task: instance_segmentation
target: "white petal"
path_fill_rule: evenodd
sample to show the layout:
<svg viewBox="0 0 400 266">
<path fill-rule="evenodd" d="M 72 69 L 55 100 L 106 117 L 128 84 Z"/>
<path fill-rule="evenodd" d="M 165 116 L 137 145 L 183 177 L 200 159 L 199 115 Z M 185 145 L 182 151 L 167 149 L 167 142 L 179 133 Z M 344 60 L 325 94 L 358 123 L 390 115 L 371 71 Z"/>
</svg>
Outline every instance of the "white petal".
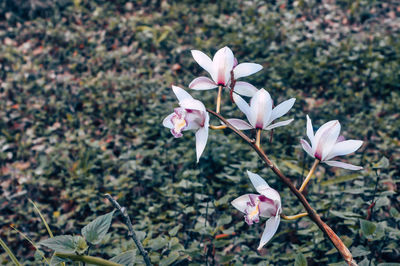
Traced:
<svg viewBox="0 0 400 266">
<path fill-rule="evenodd" d="M 200 101 L 192 98 L 190 99 L 186 99 L 182 101 L 179 102 L 179 104 L 182 108 L 194 110 L 198 110 L 201 111 L 206 112 L 206 110 L 204 104 Z"/>
<path fill-rule="evenodd" d="M 180 102 L 187 99 L 193 99 L 193 97 L 187 92 L 183 89 L 177 86 L 172 85 L 172 87 L 173 91 L 177 98 L 179 102 Z"/>
<path fill-rule="evenodd" d="M 270 187 L 264 179 L 257 174 L 253 173 L 249 171 L 247 171 L 248 177 L 249 175 L 250 180 L 252 183 L 257 192 L 258 192 L 261 194 L 263 194 L 259 191 L 270 188 Z"/>
<path fill-rule="evenodd" d="M 335 144 L 333 148 L 326 158 L 326 160 L 328 160 L 337 156 L 346 155 L 354 152 L 360 148 L 363 143 L 363 141 L 357 140 L 345 140 L 347 141 L 342 141 Z"/>
<path fill-rule="evenodd" d="M 303 149 L 312 157 L 314 157 L 314 154 L 312 153 L 312 149 L 308 142 L 306 140 L 302 139 L 300 141 Z"/>
<path fill-rule="evenodd" d="M 311 143 L 311 147 L 314 147 L 314 133 L 312 125 L 312 122 L 309 116 L 307 114 L 307 135 Z"/>
<path fill-rule="evenodd" d="M 322 160 L 324 159 L 327 154 L 331 151 L 338 138 L 340 131 L 340 124 L 338 120 L 333 120 L 326 123 L 319 128 L 315 134 L 314 138 L 314 142 L 312 145 L 314 155 L 318 158 Z"/>
<path fill-rule="evenodd" d="M 247 117 L 249 119 L 250 108 L 246 101 L 241 97 L 238 95 L 234 93 L 233 94 L 233 99 L 235 103 L 238 107 Z"/>
<path fill-rule="evenodd" d="M 249 97 L 255 96 L 254 95 L 258 90 L 256 87 L 249 83 L 240 81 L 238 81 L 235 83 L 234 92 L 236 92 L 238 94 Z"/>
<path fill-rule="evenodd" d="M 253 127 L 246 122 L 242 120 L 238 119 L 228 119 L 227 121 L 237 129 L 240 130 L 246 130 L 253 129 Z"/>
<path fill-rule="evenodd" d="M 338 167 L 350 170 L 362 170 L 363 168 L 363 167 L 345 163 L 337 161 L 325 161 L 323 162 L 329 165 L 334 167 Z"/>
<path fill-rule="evenodd" d="M 163 122 L 163 126 L 171 129 L 174 128 L 174 125 L 173 125 L 171 120 L 172 116 L 176 113 L 172 113 L 170 114 L 166 117 L 164 118 Z"/>
<path fill-rule="evenodd" d="M 273 107 L 272 113 L 270 119 L 270 121 L 272 121 L 286 114 L 293 106 L 296 100 L 295 98 L 291 98 L 291 99 L 285 101 L 281 103 L 274 108 Z"/>
<path fill-rule="evenodd" d="M 234 79 L 239 79 L 239 78 L 251 75 L 259 71 L 263 68 L 260 64 L 252 63 L 241 63 L 235 67 L 233 71 L 234 73 Z"/>
<path fill-rule="evenodd" d="M 246 194 L 237 198 L 230 203 L 238 210 L 244 213 L 246 208 L 248 207 L 247 203 L 250 202 L 250 194 Z"/>
<path fill-rule="evenodd" d="M 319 140 L 322 145 L 322 160 L 324 160 L 331 151 L 336 143 L 339 136 L 341 127 L 339 121 L 332 126 L 333 127 L 325 131 L 326 133 L 323 134 Z"/>
<path fill-rule="evenodd" d="M 226 47 L 224 47 L 217 51 L 213 59 L 213 70 L 212 77 L 214 81 L 218 84 L 226 85 L 230 81 L 231 73 L 234 63 L 234 57 L 232 52 L 230 48 Z"/>
<path fill-rule="evenodd" d="M 206 77 L 199 77 L 195 79 L 189 84 L 189 88 L 196 90 L 207 90 L 212 89 L 217 87 L 217 85 L 210 79 Z"/>
<path fill-rule="evenodd" d="M 261 128 L 261 129 L 267 126 L 272 110 L 272 100 L 269 93 L 265 90 L 264 89 L 260 89 L 252 98 L 250 104 L 250 113 L 248 118 L 251 125 L 256 128 Z"/>
<path fill-rule="evenodd" d="M 196 137 L 196 147 L 197 163 L 198 163 L 202 153 L 203 153 L 204 150 L 207 142 L 208 136 L 208 125 L 207 127 L 203 127 L 198 130 L 195 135 Z"/>
<path fill-rule="evenodd" d="M 213 66 L 212 61 L 207 55 L 202 52 L 198 50 L 191 50 L 192 55 L 196 62 L 204 69 L 211 74 L 213 72 L 212 70 Z"/>
<path fill-rule="evenodd" d="M 280 217 L 278 214 L 277 216 L 269 218 L 266 223 L 265 226 L 265 228 L 262 236 L 260 242 L 258 249 L 259 250 L 271 239 L 276 232 L 279 226 L 280 221 Z"/>
<path fill-rule="evenodd" d="M 265 128 L 263 129 L 267 130 L 270 130 L 278 127 L 285 126 L 291 123 L 294 119 L 288 119 L 290 120 L 281 121 L 268 126 Z"/>
</svg>

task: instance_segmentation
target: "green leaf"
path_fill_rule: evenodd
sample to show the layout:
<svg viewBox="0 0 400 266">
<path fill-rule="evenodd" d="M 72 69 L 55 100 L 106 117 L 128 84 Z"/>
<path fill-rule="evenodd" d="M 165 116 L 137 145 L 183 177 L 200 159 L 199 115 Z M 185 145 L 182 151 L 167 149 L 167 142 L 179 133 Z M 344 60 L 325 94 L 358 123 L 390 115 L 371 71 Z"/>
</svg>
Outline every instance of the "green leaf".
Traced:
<svg viewBox="0 0 400 266">
<path fill-rule="evenodd" d="M 361 229 L 364 235 L 367 236 L 371 235 L 375 232 L 376 228 L 376 224 L 372 222 L 365 220 L 360 220 L 360 223 Z"/>
<path fill-rule="evenodd" d="M 367 250 L 364 246 L 356 246 L 358 247 L 353 247 L 351 250 L 352 255 L 353 253 L 353 257 L 358 257 L 365 256 L 371 253 L 369 252 L 371 251 Z"/>
<path fill-rule="evenodd" d="M 107 233 L 110 227 L 113 215 L 115 211 L 115 210 L 109 213 L 98 217 L 93 221 L 84 227 L 83 227 L 81 231 L 86 240 L 92 244 L 96 244 L 100 243 L 102 239 Z"/>
<path fill-rule="evenodd" d="M 375 169 L 388 168 L 390 164 L 388 159 L 386 157 L 382 157 L 380 161 L 377 163 L 373 164 L 372 168 L 373 167 Z"/>
<path fill-rule="evenodd" d="M 177 233 L 182 227 L 182 225 L 180 224 L 176 226 L 170 230 L 169 231 L 169 235 L 171 236 L 175 236 Z"/>
<path fill-rule="evenodd" d="M 86 240 L 81 236 L 76 236 L 75 238 L 76 248 L 76 252 L 79 254 L 84 254 L 85 252 L 88 248 L 88 246 Z"/>
<path fill-rule="evenodd" d="M 339 177 L 330 179 L 320 183 L 322 184 L 320 185 L 325 186 L 330 186 L 328 185 L 336 184 L 352 180 L 357 178 L 361 176 L 359 173 L 354 173 L 356 174 L 352 174 L 340 176 Z"/>
<path fill-rule="evenodd" d="M 60 263 L 70 262 L 70 260 L 65 258 L 61 258 L 57 256 L 53 255 L 50 262 L 50 266 L 57 266 L 62 264 Z"/>
<path fill-rule="evenodd" d="M 295 261 L 294 265 L 297 266 L 307 266 L 308 264 L 307 265 L 307 261 L 306 259 L 302 253 L 298 253 L 295 259 Z"/>
<path fill-rule="evenodd" d="M 217 222 L 218 226 L 222 226 L 223 225 L 228 224 L 232 221 L 232 217 L 231 216 L 226 214 L 222 214 L 218 220 Z"/>
<path fill-rule="evenodd" d="M 180 256 L 178 252 L 171 252 L 167 258 L 162 260 L 160 263 L 160 266 L 165 266 L 170 265 L 176 261 Z"/>
<path fill-rule="evenodd" d="M 76 244 L 75 237 L 71 235 L 60 235 L 62 236 L 58 236 L 44 240 L 39 243 L 40 245 L 45 246 L 57 252 L 66 253 L 74 253 L 76 249 Z"/>
<path fill-rule="evenodd" d="M 134 250 L 129 250 L 114 257 L 110 259 L 110 261 L 121 264 L 127 266 L 133 266 L 135 262 L 136 257 L 135 253 L 137 252 Z"/>
</svg>

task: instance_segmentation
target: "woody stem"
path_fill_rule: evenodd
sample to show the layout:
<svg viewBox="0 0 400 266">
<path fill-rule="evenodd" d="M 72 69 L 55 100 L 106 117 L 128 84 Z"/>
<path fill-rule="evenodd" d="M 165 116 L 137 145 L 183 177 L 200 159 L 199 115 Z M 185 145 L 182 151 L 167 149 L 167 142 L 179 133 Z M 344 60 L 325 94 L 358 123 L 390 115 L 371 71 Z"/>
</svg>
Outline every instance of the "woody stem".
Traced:
<svg viewBox="0 0 400 266">
<path fill-rule="evenodd" d="M 314 163 L 307 176 L 303 182 L 303 183 L 300 188 L 299 191 L 302 192 L 303 192 L 303 191 L 307 185 L 312 176 L 315 171 L 316 168 L 320 161 L 317 158 L 314 162 Z"/>
</svg>

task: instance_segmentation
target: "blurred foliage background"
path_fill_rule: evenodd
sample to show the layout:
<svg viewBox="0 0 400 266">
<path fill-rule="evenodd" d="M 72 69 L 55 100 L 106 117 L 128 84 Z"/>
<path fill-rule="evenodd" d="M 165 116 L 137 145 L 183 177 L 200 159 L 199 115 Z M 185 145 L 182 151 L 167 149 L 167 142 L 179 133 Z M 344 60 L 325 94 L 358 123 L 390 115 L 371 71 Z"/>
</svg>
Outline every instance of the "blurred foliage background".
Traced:
<svg viewBox="0 0 400 266">
<path fill-rule="evenodd" d="M 297 254 L 303 254 L 309 265 L 343 265 L 341 257 L 308 217 L 295 221 L 283 221 L 276 235 L 260 253 L 256 251 L 264 221 L 251 227 L 244 223 L 243 216 L 230 205 L 230 201 L 242 194 L 254 191 L 244 171 L 257 172 L 281 193 L 285 214 L 292 215 L 302 211 L 302 206 L 281 182 L 262 164 L 253 151 L 229 131 L 211 131 L 206 149 L 200 161 L 196 165 L 194 133 L 186 132 L 183 138 L 175 139 L 160 122 L 178 105 L 170 84 L 186 88 L 191 80 L 207 73 L 191 58 L 190 49 L 199 49 L 211 56 L 225 44 L 231 48 L 240 62 L 256 62 L 265 66 L 262 71 L 245 79 L 259 88 L 266 88 L 277 103 L 294 96 L 298 100 L 287 116 L 296 118 L 292 125 L 275 130 L 272 143 L 264 140 L 263 147 L 281 169 L 298 185 L 313 161 L 300 148 L 299 139 L 305 136 L 305 114 L 311 115 L 315 129 L 327 121 L 339 118 L 345 138 L 361 139 L 366 142 L 355 155 L 345 157 L 347 161 L 365 167 L 365 171 L 353 172 L 320 165 L 306 193 L 310 203 L 343 240 L 361 265 L 399 265 L 400 257 L 399 151 L 400 53 L 400 5 L 398 1 L 339 0 L 269 1 L 183 1 L 151 0 L 136 1 L 74 0 L 2 0 L 0 7 L 0 236 L 26 265 L 37 265 L 34 248 L 9 226 L 12 225 L 37 242 L 48 237 L 44 226 L 27 199 L 37 202 L 55 234 L 79 234 L 84 224 L 113 209 L 102 195 L 107 192 L 115 196 L 122 205 L 126 206 L 144 246 L 148 249 L 153 263 L 162 265 L 175 264 L 284 265 L 293 264 Z M 91 249 L 90 254 L 107 258 L 136 247 L 126 236 L 126 227 L 115 217 L 110 234 L 104 243 Z M 216 90 L 189 93 L 213 109 Z M 224 93 L 222 113 L 227 117 L 243 117 Z M 9 257 L 1 251 L 1 263 L 10 264 Z M 137 264 L 143 263 L 138 254 Z"/>
</svg>

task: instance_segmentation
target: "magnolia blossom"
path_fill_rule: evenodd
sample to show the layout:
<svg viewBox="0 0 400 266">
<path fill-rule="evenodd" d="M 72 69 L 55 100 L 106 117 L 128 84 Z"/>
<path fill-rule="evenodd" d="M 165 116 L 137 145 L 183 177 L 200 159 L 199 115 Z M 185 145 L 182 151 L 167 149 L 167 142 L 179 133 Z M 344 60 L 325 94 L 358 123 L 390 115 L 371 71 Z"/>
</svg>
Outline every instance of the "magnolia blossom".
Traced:
<svg viewBox="0 0 400 266">
<path fill-rule="evenodd" d="M 228 86 L 233 78 L 234 80 L 254 74 L 262 69 L 261 64 L 249 63 L 240 63 L 239 65 L 230 48 L 224 47 L 217 51 L 212 61 L 207 55 L 200 51 L 196 50 L 191 51 L 193 57 L 198 64 L 210 74 L 212 79 L 205 77 L 200 77 L 195 79 L 189 84 L 189 88 L 197 90 L 207 90 L 215 88 L 219 86 Z M 234 91 L 242 95 L 251 97 L 257 92 L 257 88 L 246 82 L 237 81 L 235 84 Z"/>
<path fill-rule="evenodd" d="M 351 170 L 359 170 L 363 169 L 362 167 L 349 164 L 338 161 L 332 161 L 331 159 L 337 156 L 346 155 L 354 152 L 361 147 L 364 141 L 356 140 L 345 140 L 343 136 L 339 136 L 340 131 L 341 127 L 338 120 L 333 120 L 326 123 L 320 127 L 314 135 L 314 134 L 311 120 L 307 114 L 307 135 L 311 143 L 311 147 L 308 142 L 301 138 L 301 144 L 304 150 L 311 156 L 329 165 L 343 168 Z"/>
<path fill-rule="evenodd" d="M 203 103 L 198 100 L 195 100 L 191 95 L 181 88 L 176 86 L 172 86 L 173 91 L 178 99 L 180 107 L 174 109 L 174 112 L 167 116 L 163 121 L 164 126 L 171 129 L 171 132 L 176 139 L 182 136 L 182 131 L 191 130 L 196 130 L 195 137 L 196 135 L 196 145 L 197 163 L 201 155 L 205 148 L 208 137 L 209 120 L 209 116 Z"/>
<path fill-rule="evenodd" d="M 267 182 L 258 175 L 247 171 L 247 173 L 254 187 L 259 194 L 246 194 L 237 198 L 231 202 L 234 207 L 245 214 L 245 220 L 248 225 L 259 222 L 259 216 L 269 218 L 266 223 L 264 232 L 263 232 L 258 249 L 259 250 L 269 241 L 276 232 L 280 223 L 281 205 L 281 199 L 279 193 L 268 185 Z"/>
<path fill-rule="evenodd" d="M 235 102 L 239 108 L 246 116 L 250 124 L 242 120 L 238 119 L 228 119 L 228 122 L 240 130 L 256 129 L 260 129 L 269 130 L 278 127 L 287 125 L 291 123 L 294 119 L 291 119 L 272 124 L 270 123 L 274 120 L 284 115 L 291 109 L 295 102 L 295 98 L 292 98 L 281 103 L 274 108 L 273 107 L 273 102 L 269 93 L 265 89 L 261 89 L 251 98 L 250 105 L 239 96 L 233 93 L 233 98 Z"/>
</svg>

